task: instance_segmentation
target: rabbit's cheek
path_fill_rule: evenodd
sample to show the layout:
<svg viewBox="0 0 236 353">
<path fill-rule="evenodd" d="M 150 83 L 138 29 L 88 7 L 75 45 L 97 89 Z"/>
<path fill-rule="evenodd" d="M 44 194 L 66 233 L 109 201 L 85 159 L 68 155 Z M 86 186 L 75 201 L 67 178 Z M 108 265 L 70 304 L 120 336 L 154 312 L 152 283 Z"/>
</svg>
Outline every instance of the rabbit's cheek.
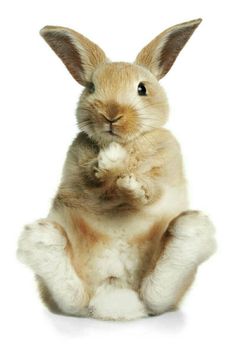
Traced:
<svg viewBox="0 0 236 353">
<path fill-rule="evenodd" d="M 120 124 L 116 126 L 114 126 L 114 132 L 117 132 L 117 134 L 122 136 L 123 135 L 128 135 L 137 134 L 138 130 L 139 132 L 139 127 L 137 123 L 134 119 L 124 119 L 124 121 Z"/>
</svg>

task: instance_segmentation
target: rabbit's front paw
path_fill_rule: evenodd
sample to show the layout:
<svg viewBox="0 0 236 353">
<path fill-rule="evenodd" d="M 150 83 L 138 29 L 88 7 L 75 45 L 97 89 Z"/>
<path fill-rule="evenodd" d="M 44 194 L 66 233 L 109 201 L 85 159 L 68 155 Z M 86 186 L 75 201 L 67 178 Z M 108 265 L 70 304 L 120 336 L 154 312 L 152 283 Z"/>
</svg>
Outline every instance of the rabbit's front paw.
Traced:
<svg viewBox="0 0 236 353">
<path fill-rule="evenodd" d="M 125 149 L 119 144 L 115 142 L 113 142 L 106 148 L 101 150 L 98 156 L 98 167 L 96 172 L 95 173 L 96 177 L 101 177 L 109 171 L 123 169 L 125 165 L 125 161 L 127 157 L 127 153 Z"/>
<path fill-rule="evenodd" d="M 137 180 L 133 174 L 128 175 L 117 178 L 117 185 L 122 191 L 122 189 L 126 191 L 130 194 L 136 199 L 138 199 L 143 202 L 142 203 L 146 204 L 148 201 L 148 195 L 145 189 L 141 183 Z"/>
<path fill-rule="evenodd" d="M 59 225 L 53 223 L 46 220 L 39 220 L 24 227 L 18 242 L 17 256 L 19 260 L 30 267 L 36 274 L 40 275 L 44 275 L 44 272 L 52 272 L 57 267 L 60 260 L 61 255 L 64 253 L 67 241 Z"/>
</svg>

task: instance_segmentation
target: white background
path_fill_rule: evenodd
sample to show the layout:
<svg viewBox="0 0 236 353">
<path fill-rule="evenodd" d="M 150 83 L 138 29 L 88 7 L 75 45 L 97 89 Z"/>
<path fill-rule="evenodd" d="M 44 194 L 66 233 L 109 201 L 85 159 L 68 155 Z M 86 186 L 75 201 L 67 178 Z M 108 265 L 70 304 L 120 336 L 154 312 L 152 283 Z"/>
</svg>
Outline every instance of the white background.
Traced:
<svg viewBox="0 0 236 353">
<path fill-rule="evenodd" d="M 0 311 L 2 352 L 117 352 L 124 351 L 141 352 L 146 351 L 162 352 L 235 352 L 235 301 L 236 297 L 235 284 L 236 247 L 235 220 L 235 129 L 236 41 L 234 1 L 187 0 L 169 1 L 134 0 L 98 1 L 47 0 L 33 1 L 28 0 L 14 1 L 1 2 L 0 17 L 0 61 L 1 101 L 0 105 L 1 199 L 1 307 Z M 181 142 L 190 189 L 191 207 L 208 211 L 217 227 L 218 253 L 199 269 L 197 279 L 180 311 L 153 318 L 126 323 L 116 323 L 57 316 L 47 312 L 38 299 L 32 273 L 15 259 L 16 242 L 20 231 L 24 224 L 45 216 L 57 187 L 66 151 L 77 130 L 74 115 L 75 107 L 81 88 L 73 79 L 56 56 L 38 34 L 39 29 L 47 24 L 67 26 L 76 29 L 100 45 L 111 59 L 132 61 L 140 49 L 157 34 L 168 26 L 200 17 L 204 20 L 181 53 L 170 73 L 161 81 L 169 97 L 171 108 L 169 127 Z"/>
</svg>

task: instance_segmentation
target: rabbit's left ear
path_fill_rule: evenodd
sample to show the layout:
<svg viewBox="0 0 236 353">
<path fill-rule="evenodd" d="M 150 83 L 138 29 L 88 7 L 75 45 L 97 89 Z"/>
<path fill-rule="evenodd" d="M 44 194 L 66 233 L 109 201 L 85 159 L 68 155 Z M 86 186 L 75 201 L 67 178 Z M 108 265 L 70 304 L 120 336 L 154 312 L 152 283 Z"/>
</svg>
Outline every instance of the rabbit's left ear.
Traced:
<svg viewBox="0 0 236 353">
<path fill-rule="evenodd" d="M 158 80 L 165 76 L 168 72 L 172 66 L 176 59 L 179 53 L 182 49 L 194 31 L 202 21 L 201 19 L 195 20 L 179 24 L 169 28 L 156 37 L 145 47 L 142 50 L 138 55 L 135 61 L 136 64 L 141 65 L 147 68 L 156 76 Z"/>
<path fill-rule="evenodd" d="M 108 61 L 105 54 L 101 48 L 87 38 L 81 34 L 71 29 L 63 27 L 55 26 L 46 26 L 39 32 L 49 45 L 64 63 L 69 71 L 76 81 L 85 86 L 90 80 L 93 72 L 97 66 L 107 61 Z"/>
</svg>

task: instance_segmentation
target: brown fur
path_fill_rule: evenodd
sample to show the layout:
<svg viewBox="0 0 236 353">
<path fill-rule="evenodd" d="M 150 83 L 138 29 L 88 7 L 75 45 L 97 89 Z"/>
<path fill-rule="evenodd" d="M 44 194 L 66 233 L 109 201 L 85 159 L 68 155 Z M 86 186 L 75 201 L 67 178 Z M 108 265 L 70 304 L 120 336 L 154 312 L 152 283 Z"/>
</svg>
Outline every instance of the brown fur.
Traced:
<svg viewBox="0 0 236 353">
<path fill-rule="evenodd" d="M 105 235 L 98 232 L 86 223 L 84 219 L 82 217 L 78 217 L 78 215 L 72 211 L 71 213 L 70 211 L 71 216 L 71 220 L 75 233 L 79 235 L 80 233 L 80 239 L 85 242 L 89 246 L 87 247 L 91 247 L 95 245 L 100 242 L 103 242 L 107 240 L 107 238 Z"/>
<path fill-rule="evenodd" d="M 148 275 L 151 271 L 152 272 L 162 252 L 163 252 L 167 237 L 165 233 L 168 227 L 170 220 L 164 219 L 157 222 L 151 227 L 149 231 L 138 235 L 133 238 L 128 243 L 139 249 L 139 256 L 142 257 L 142 268 L 140 272 L 140 282 L 141 284 L 141 279 Z"/>
<path fill-rule="evenodd" d="M 187 22 L 169 28 L 160 34 L 149 43 L 138 55 L 136 59 L 136 63 L 144 66 L 148 68 L 160 79 L 166 75 L 172 66 L 176 59 L 179 53 L 182 49 L 200 23 L 201 23 L 201 19 Z M 156 58 L 159 60 L 152 60 Z"/>
<path fill-rule="evenodd" d="M 153 242 L 155 238 L 158 238 L 159 242 L 161 240 L 162 236 L 167 228 L 169 223 L 170 222 L 166 220 L 163 220 L 156 222 L 147 232 L 140 234 L 137 235 L 128 242 L 133 245 L 138 245 L 143 246 L 141 245 L 147 241 Z"/>
<path fill-rule="evenodd" d="M 110 63 L 101 49 L 83 36 L 67 28 L 46 26 L 40 33 L 62 60 L 75 79 L 86 87 L 81 96 L 77 111 L 78 124 L 81 130 L 69 149 L 64 167 L 61 183 L 48 218 L 53 221 L 61 233 L 68 238 L 67 252 L 76 271 L 84 283 L 89 298 L 104 279 L 99 279 L 99 271 L 97 264 L 106 250 L 113 246 L 120 246 L 112 236 L 112 228 L 102 232 L 96 228 L 91 219 L 99 219 L 106 223 L 110 218 L 120 224 L 127 222 L 133 216 L 146 220 L 146 208 L 162 201 L 165 196 L 166 189 L 177 189 L 181 198 L 185 185 L 180 148 L 177 142 L 170 132 L 162 127 L 168 116 L 168 104 L 163 90 L 156 79 L 164 76 L 169 70 L 181 50 L 201 20 L 197 20 L 172 27 L 162 33 L 144 48 L 137 57 L 135 64 L 121 63 Z M 126 239 L 122 239 L 131 255 L 137 257 L 137 265 L 125 279 L 112 276 L 107 277 L 109 283 L 119 282 L 138 290 L 143 277 L 153 269 L 168 243 L 170 238 L 166 230 L 170 221 L 177 215 L 171 204 L 169 209 L 156 220 L 149 221 L 149 229 L 139 234 L 137 230 Z M 111 142 L 117 143 L 127 151 L 127 157 L 123 164 L 110 170 L 99 170 L 99 158 L 103 150 L 109 147 Z M 143 199 L 130 191 L 118 187 L 117 179 L 133 175 L 144 191 Z M 140 82 L 145 84 L 147 95 L 140 98 L 137 89 Z M 191 279 L 186 279 L 186 285 L 176 296 L 176 303 L 189 285 Z M 111 127 L 111 120 L 113 120 L 112 131 L 108 131 Z"/>
<path fill-rule="evenodd" d="M 94 110 L 94 115 L 97 116 L 97 123 L 103 125 L 101 124 L 107 123 L 107 131 L 109 127 L 109 120 L 114 121 L 113 126 L 113 130 L 115 134 L 122 135 L 126 134 L 127 135 L 131 134 L 138 130 L 138 126 L 135 122 L 135 117 L 137 116 L 137 112 L 135 108 L 131 105 L 120 104 L 113 100 L 108 100 L 104 102 L 96 100 L 93 104 Z"/>
<path fill-rule="evenodd" d="M 84 165 L 83 149 L 86 149 L 86 155 L 90 155 L 90 147 L 92 150 L 91 157 L 96 159 L 99 150 L 94 148 L 90 141 L 81 134 L 80 134 L 71 147 L 66 164 L 66 172 L 60 189 L 55 199 L 54 204 L 53 212 L 58 214 L 58 219 L 67 229 L 71 246 L 68 250 L 72 263 L 80 277 L 90 283 L 87 266 L 89 260 L 101 252 L 104 246 L 108 246 L 110 239 L 108 235 L 97 232 L 92 225 L 87 223 L 81 215 L 81 212 L 93 212 L 103 215 L 107 213 L 114 217 L 124 214 L 136 212 L 141 206 L 138 201 L 133 199 L 129 193 L 121 192 L 105 181 L 92 187 L 83 179 L 85 175 L 91 173 L 91 171 L 81 175 L 81 170 L 87 166 L 90 168 L 89 164 Z M 182 160 L 179 159 L 178 146 L 168 131 L 160 128 L 158 131 L 152 132 L 140 138 L 139 142 L 134 141 L 127 145 L 126 147 L 129 152 L 129 159 L 127 168 L 130 172 L 140 175 L 141 180 L 146 184 L 150 194 L 150 204 L 161 197 L 161 190 L 159 186 L 159 178 L 165 177 L 168 183 L 172 183 L 172 175 L 175 174 L 174 183 L 182 182 L 183 178 L 182 169 L 178 167 Z M 162 247 L 160 245 L 161 237 L 171 219 L 175 215 L 169 215 L 169 218 L 164 219 L 153 224 L 151 228 L 146 233 L 137 235 L 128 241 L 129 246 L 136 248 L 139 256 L 142 261 L 139 276 L 142 277 L 153 269 L 158 258 Z M 159 157 L 153 166 L 150 159 L 150 152 L 151 156 L 156 153 Z M 78 160 L 79 153 L 83 161 Z M 110 182 L 111 178 L 109 173 L 107 177 Z M 71 192 L 64 191 L 66 188 Z M 71 172 L 67 175 L 67 170 Z"/>
<path fill-rule="evenodd" d="M 59 56 L 66 66 L 73 77 L 81 84 L 85 86 L 89 82 L 90 76 L 92 72 L 91 69 L 93 69 L 99 64 L 107 61 L 106 57 L 103 51 L 94 43 L 82 35 L 68 28 L 52 26 L 45 26 L 40 32 L 43 37 L 54 51 Z M 83 55 L 80 49 L 82 44 L 85 51 L 86 51 L 86 55 Z"/>
<path fill-rule="evenodd" d="M 113 186 L 114 180 L 121 174 L 125 172 L 124 170 L 117 170 L 115 175 L 108 174 L 106 178 L 101 182 L 95 177 L 93 163 L 85 163 L 84 158 L 89 157 L 96 162 L 99 149 L 94 150 L 93 146 L 82 132 L 77 138 L 72 145 L 68 155 L 68 159 L 65 166 L 66 170 L 70 170 L 70 174 L 65 173 L 62 183 L 54 203 L 55 207 L 59 207 L 63 204 L 75 208 L 80 207 L 85 210 L 89 210 L 93 209 L 94 212 L 103 214 L 104 212 L 113 213 L 117 211 L 117 209 L 122 210 L 120 206 L 125 203 L 131 207 L 137 208 L 136 202 L 129 193 L 122 192 Z M 166 129 L 160 129 L 141 136 L 139 140 L 129 143 L 126 147 L 129 152 L 129 161 L 127 161 L 127 171 L 138 175 L 146 183 L 150 193 L 150 203 L 159 198 L 161 194 L 161 190 L 159 184 L 159 179 L 165 177 L 168 182 L 174 185 L 184 181 L 181 158 L 179 154 L 179 147 L 172 135 Z M 158 155 L 159 159 L 153 159 L 154 155 Z M 175 178 L 171 178 L 174 172 Z M 106 195 L 110 196 L 108 199 Z M 104 203 L 105 198 L 107 202 Z M 78 158 L 80 154 L 81 158 Z"/>
</svg>

